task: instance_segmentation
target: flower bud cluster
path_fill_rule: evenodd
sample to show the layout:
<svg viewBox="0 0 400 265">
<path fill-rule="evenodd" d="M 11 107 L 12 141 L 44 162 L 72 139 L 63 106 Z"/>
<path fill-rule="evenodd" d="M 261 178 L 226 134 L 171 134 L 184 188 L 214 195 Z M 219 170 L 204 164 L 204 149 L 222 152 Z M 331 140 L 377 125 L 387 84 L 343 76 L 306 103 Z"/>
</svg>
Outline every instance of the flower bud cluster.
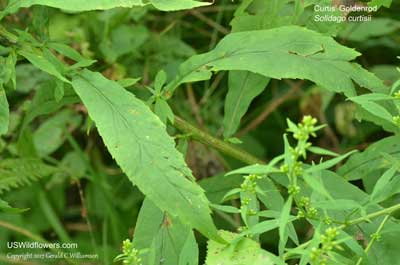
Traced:
<svg viewBox="0 0 400 265">
<path fill-rule="evenodd" d="M 256 210 L 251 208 L 249 204 L 253 201 L 251 200 L 256 200 L 256 194 L 257 180 L 262 178 L 261 176 L 253 174 L 251 174 L 246 176 L 245 175 L 243 183 L 241 185 L 241 192 L 246 195 L 241 199 L 241 209 L 245 211 L 247 216 L 253 216 L 257 215 L 257 211 Z"/>
<path fill-rule="evenodd" d="M 396 126 L 400 127 L 400 116 L 394 116 L 393 118 L 393 122 Z"/>
<path fill-rule="evenodd" d="M 377 241 L 379 241 L 381 238 L 381 234 L 379 233 L 373 233 L 372 235 L 371 233 L 371 238 Z"/>
<path fill-rule="evenodd" d="M 305 217 L 310 219 L 314 219 L 317 218 L 318 214 L 318 212 L 316 208 L 311 206 L 310 198 L 305 196 L 302 196 L 300 199 L 298 206 L 303 208 L 304 209 L 299 209 L 298 214 L 299 217 Z"/>
<path fill-rule="evenodd" d="M 295 185 L 292 185 L 292 184 L 288 186 L 288 194 L 294 196 L 298 194 L 299 194 L 299 193 L 301 189 L 299 186 Z"/>
<path fill-rule="evenodd" d="M 252 174 L 245 177 L 243 183 L 241 184 L 241 188 L 242 192 L 248 192 L 254 194 L 256 193 L 256 190 L 257 182 L 255 182 L 259 179 L 261 179 L 261 177 L 257 175 Z"/>
<path fill-rule="evenodd" d="M 338 228 L 331 228 L 333 227 L 326 229 L 324 234 L 320 236 L 321 240 L 321 244 L 320 248 L 312 248 L 311 252 L 310 257 L 312 264 L 325 265 L 327 264 L 328 260 L 328 252 L 332 251 L 334 247 L 337 247 L 337 242 L 335 242 L 335 240 L 339 233 L 337 229 Z"/>
<path fill-rule="evenodd" d="M 312 136 L 314 137 L 316 136 L 315 132 L 319 129 L 319 127 L 315 127 L 316 122 L 317 124 L 317 119 L 308 115 L 303 117 L 302 122 L 297 125 L 297 126 L 292 123 L 288 120 L 289 126 L 289 127 L 288 131 L 292 132 L 295 139 L 299 141 L 296 147 L 291 149 L 291 152 L 293 160 L 297 160 L 297 158 L 301 156 L 305 158 L 306 156 L 306 152 L 309 147 L 311 147 L 311 143 L 307 142 L 311 135 Z"/>
<path fill-rule="evenodd" d="M 315 127 L 316 122 L 317 124 L 317 119 L 310 116 L 311 115 L 307 115 L 303 117 L 302 122 L 298 124 L 298 129 L 293 135 L 294 138 L 300 141 L 306 141 L 308 140 L 310 135 L 315 137 L 315 131 L 317 130 Z"/>
<path fill-rule="evenodd" d="M 118 260 L 122 260 L 122 264 L 127 265 L 142 265 L 142 261 L 140 257 L 139 256 L 139 251 L 133 247 L 133 246 L 132 242 L 128 239 L 127 239 L 123 241 L 122 251 L 123 253 L 115 259 Z"/>
</svg>

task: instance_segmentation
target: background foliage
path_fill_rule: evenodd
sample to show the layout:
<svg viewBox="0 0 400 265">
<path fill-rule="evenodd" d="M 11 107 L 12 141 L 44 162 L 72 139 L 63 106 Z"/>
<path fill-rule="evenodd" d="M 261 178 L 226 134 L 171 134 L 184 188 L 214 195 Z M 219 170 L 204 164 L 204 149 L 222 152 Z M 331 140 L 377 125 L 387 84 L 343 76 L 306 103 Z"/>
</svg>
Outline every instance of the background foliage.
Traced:
<svg viewBox="0 0 400 265">
<path fill-rule="evenodd" d="M 0 0 L 0 254 L 0 264 L 103 264 L 157 265 L 337 264 L 399 264 L 399 239 L 400 148 L 400 77 L 398 56 L 400 52 L 400 2 L 388 0 L 357 1 L 321 0 L 256 0 L 203 2 L 192 0 L 59 1 L 53 0 Z M 77 243 L 79 248 L 62 251 L 98 255 L 98 259 L 80 259 L 12 260 L 3 253 L 22 254 L 24 249 L 9 249 L 5 243 L 13 241 Z M 371 13 L 372 19 L 366 22 L 315 22 L 316 14 L 335 17 L 360 15 L 338 11 L 316 11 L 314 6 L 377 6 L 378 11 Z M 33 253 L 45 253 L 46 249 L 29 249 Z"/>
</svg>

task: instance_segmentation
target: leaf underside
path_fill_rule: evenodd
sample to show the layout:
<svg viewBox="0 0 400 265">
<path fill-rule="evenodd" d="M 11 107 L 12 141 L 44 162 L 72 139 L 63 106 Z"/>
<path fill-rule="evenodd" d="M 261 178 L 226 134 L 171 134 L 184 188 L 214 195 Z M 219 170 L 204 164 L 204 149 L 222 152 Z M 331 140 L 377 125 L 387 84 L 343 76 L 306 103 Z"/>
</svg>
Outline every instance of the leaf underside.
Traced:
<svg viewBox="0 0 400 265">
<path fill-rule="evenodd" d="M 77 12 L 95 10 L 106 10 L 119 7 L 128 8 L 144 6 L 150 4 L 151 4 L 156 8 L 165 11 L 170 11 L 194 8 L 212 4 L 209 2 L 203 2 L 192 0 L 152 0 L 148 1 L 138 0 L 88 0 L 84 1 L 80 0 L 70 0 L 66 1 L 54 0 L 10 0 L 8 5 L 4 11 L 0 12 L 0 17 L 4 17 L 6 15 L 17 12 L 19 8 L 27 8 L 36 5 L 41 5 L 71 11 Z"/>
<path fill-rule="evenodd" d="M 101 74 L 92 72 L 84 69 L 80 75 L 74 77 L 72 84 L 75 90 L 87 108 L 91 119 L 95 122 L 99 132 L 110 153 L 131 181 L 152 201 L 162 210 L 180 218 L 182 222 L 198 230 L 208 237 L 215 238 L 216 230 L 210 215 L 209 203 L 202 189 L 197 184 L 190 181 L 187 177 L 191 176 L 191 172 L 185 163 L 181 153 L 176 150 L 174 141 L 166 132 L 165 125 L 150 110 L 145 104 L 123 88 L 117 83 L 104 78 Z"/>
</svg>

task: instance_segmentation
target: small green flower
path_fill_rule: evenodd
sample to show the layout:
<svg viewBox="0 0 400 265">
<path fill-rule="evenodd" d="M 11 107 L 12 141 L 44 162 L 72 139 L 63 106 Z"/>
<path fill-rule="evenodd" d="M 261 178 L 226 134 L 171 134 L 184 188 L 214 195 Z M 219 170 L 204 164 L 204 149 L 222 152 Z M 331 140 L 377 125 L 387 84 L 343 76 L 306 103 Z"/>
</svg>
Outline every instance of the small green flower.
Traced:
<svg viewBox="0 0 400 265">
<path fill-rule="evenodd" d="M 394 116 L 393 119 L 394 124 L 399 127 L 400 127 L 400 116 Z"/>
<path fill-rule="evenodd" d="M 331 225 L 332 223 L 332 219 L 330 217 L 326 216 L 323 220 L 324 223 L 328 225 Z"/>
<path fill-rule="evenodd" d="M 255 216 L 257 213 L 255 210 L 251 209 L 250 208 L 247 212 L 247 215 L 250 216 Z"/>
<path fill-rule="evenodd" d="M 293 196 L 299 193 L 301 189 L 300 188 L 299 186 L 295 185 L 289 185 L 288 190 L 289 195 L 293 195 Z"/>
<path fill-rule="evenodd" d="M 318 214 L 318 212 L 316 208 L 312 207 L 310 207 L 307 211 L 307 217 L 311 219 L 316 218 Z"/>
<path fill-rule="evenodd" d="M 310 205 L 310 198 L 308 197 L 302 196 L 299 202 L 299 206 L 306 208 L 308 208 Z"/>
<path fill-rule="evenodd" d="M 280 167 L 280 171 L 283 173 L 288 173 L 289 172 L 289 168 L 287 164 L 284 164 Z"/>
<path fill-rule="evenodd" d="M 304 211 L 300 209 L 297 214 L 298 217 L 300 218 L 304 218 L 305 216 L 305 215 Z"/>
<path fill-rule="evenodd" d="M 243 207 L 244 206 L 250 205 L 249 204 L 251 200 L 250 198 L 243 198 L 242 203 Z"/>
<path fill-rule="evenodd" d="M 379 241 L 381 238 L 381 234 L 377 233 L 373 233 L 371 236 L 371 238 L 376 239 L 374 240 Z"/>
<path fill-rule="evenodd" d="M 127 265 L 142 265 L 141 259 L 139 256 L 139 251 L 133 247 L 133 246 L 132 242 L 128 239 L 127 239 L 123 241 L 122 250 L 122 254 L 118 255 L 114 260 L 114 262 L 118 261 L 122 261 L 122 264 Z"/>
</svg>

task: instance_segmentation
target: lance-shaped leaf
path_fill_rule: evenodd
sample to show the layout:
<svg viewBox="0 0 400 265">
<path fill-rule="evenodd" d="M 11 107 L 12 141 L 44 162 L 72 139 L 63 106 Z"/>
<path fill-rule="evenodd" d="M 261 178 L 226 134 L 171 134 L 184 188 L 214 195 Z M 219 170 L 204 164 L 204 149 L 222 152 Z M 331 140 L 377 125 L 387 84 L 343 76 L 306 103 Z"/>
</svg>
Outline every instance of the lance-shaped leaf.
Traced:
<svg viewBox="0 0 400 265">
<path fill-rule="evenodd" d="M 221 236 L 227 241 L 237 241 L 239 236 L 239 241 L 234 244 L 228 246 L 220 243 L 209 240 L 207 246 L 207 254 L 206 258 L 205 265 L 242 265 L 247 264 L 262 265 L 269 265 L 276 264 L 275 260 L 276 258 L 275 256 L 263 250 L 257 242 L 247 238 L 240 238 L 240 235 L 226 231 L 220 231 Z"/>
<path fill-rule="evenodd" d="M 383 171 L 382 170 L 386 171 L 392 164 L 386 161 L 384 154 L 385 153 L 389 154 L 397 159 L 400 159 L 400 136 L 392 136 L 383 139 L 372 144 L 363 152 L 357 153 L 351 156 L 348 160 L 338 171 L 339 174 L 349 181 L 367 178 L 370 176 L 382 175 Z M 383 169 L 388 168 L 385 170 Z"/>
<path fill-rule="evenodd" d="M 0 162 L 0 194 L 11 189 L 27 185 L 40 179 L 51 175 L 59 171 L 57 168 L 45 164 L 39 160 L 35 159 L 21 158 L 16 159 L 2 159 Z"/>
<path fill-rule="evenodd" d="M 250 105 L 253 99 L 261 93 L 269 82 L 269 79 L 263 76 L 249 72 L 245 71 L 233 71 L 229 73 L 229 89 L 226 97 L 224 111 L 224 137 L 227 138 L 231 137 L 237 130 L 239 126 L 241 119 L 246 112 Z"/>
<path fill-rule="evenodd" d="M 109 151 L 118 164 L 132 182 L 152 201 L 162 210 L 178 217 L 183 223 L 188 224 L 210 238 L 217 238 L 216 230 L 210 215 L 209 203 L 202 189 L 197 184 L 190 181 L 187 177 L 191 176 L 191 172 L 185 163 L 181 153 L 176 150 L 174 140 L 167 134 L 165 126 L 157 116 L 153 114 L 145 104 L 118 84 L 105 78 L 101 74 L 92 72 L 84 69 L 79 75 L 75 76 L 72 83 L 75 90 L 87 108 L 91 118 L 95 123 L 102 138 Z"/>
<path fill-rule="evenodd" d="M 170 92 L 183 83 L 206 80 L 211 77 L 212 72 L 224 70 L 245 70 L 276 79 L 286 78 L 310 80 L 327 89 L 337 92 L 342 92 L 349 96 L 355 95 L 354 82 L 363 87 L 376 91 L 383 91 L 385 87 L 382 82 L 374 75 L 355 63 L 350 63 L 360 54 L 354 50 L 339 44 L 332 38 L 298 26 L 285 26 L 268 30 L 261 30 L 232 33 L 223 38 L 215 49 L 207 53 L 194 56 L 182 64 L 177 76 L 167 87 Z"/>
<path fill-rule="evenodd" d="M 150 4 L 152 4 L 155 8 L 166 11 L 171 11 L 175 10 L 188 9 L 201 6 L 209 5 L 212 3 L 192 0 L 152 0 L 148 1 L 144 0 L 88 0 L 84 1 L 80 0 L 70 0 L 66 1 L 54 0 L 10 0 L 7 7 L 0 13 L 0 19 L 6 15 L 17 12 L 19 8 L 26 8 L 35 5 L 42 5 L 65 10 L 78 12 L 82 11 L 99 10 L 105 10 L 120 7 L 131 8 L 135 6 L 144 6 Z"/>
<path fill-rule="evenodd" d="M 5 92 L 4 88 L 3 88 L 0 83 L 0 135 L 6 134 L 8 132 L 9 122 L 9 106 Z"/>
<path fill-rule="evenodd" d="M 142 263 L 148 265 L 156 265 L 160 264 L 171 265 L 191 265 L 198 264 L 198 247 L 194 237 L 194 234 L 188 226 L 182 224 L 178 219 L 170 217 L 167 213 L 163 212 L 153 203 L 149 199 L 145 199 L 141 208 L 135 228 L 135 233 L 133 239 L 133 246 L 141 252 Z M 151 251 L 145 251 L 149 249 Z"/>
<path fill-rule="evenodd" d="M 389 8 L 391 6 L 392 2 L 392 0 L 373 0 L 368 3 L 369 6 L 377 6 L 378 8 L 382 6 Z"/>
<path fill-rule="evenodd" d="M 204 6 L 212 4 L 212 1 L 208 2 L 193 0 L 151 0 L 150 3 L 156 8 L 165 11 L 171 11 L 178 10 L 196 8 L 194 7 Z"/>
</svg>

